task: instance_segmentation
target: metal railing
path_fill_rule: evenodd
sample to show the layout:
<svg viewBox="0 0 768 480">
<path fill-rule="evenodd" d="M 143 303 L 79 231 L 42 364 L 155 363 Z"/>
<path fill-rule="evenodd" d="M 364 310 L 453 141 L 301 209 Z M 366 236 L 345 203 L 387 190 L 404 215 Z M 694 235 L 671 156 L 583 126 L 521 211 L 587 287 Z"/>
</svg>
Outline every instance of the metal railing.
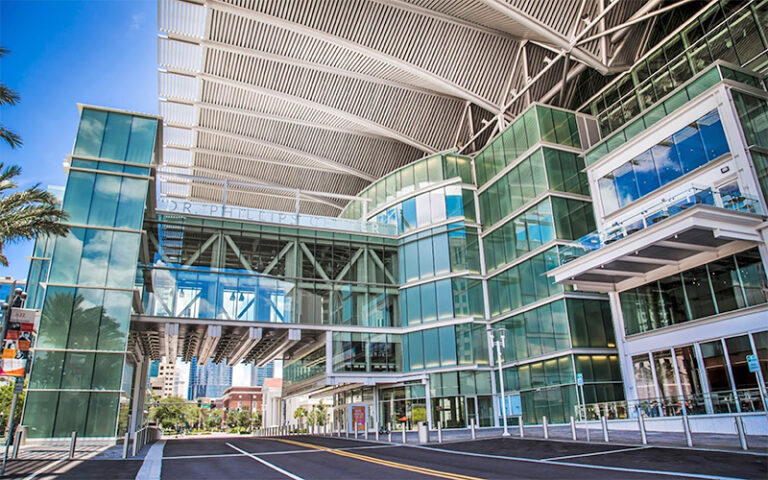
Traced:
<svg viewBox="0 0 768 480">
<path fill-rule="evenodd" d="M 656 398 L 646 398 L 607 402 L 598 402 L 574 407 L 576 417 L 580 419 L 598 420 L 602 417 L 610 419 L 622 419 L 631 418 L 641 415 L 649 418 L 722 414 L 753 413 L 766 411 L 764 401 L 758 388 L 743 389 L 713 392 L 706 394 L 701 393 L 681 396 L 676 395 Z"/>
<path fill-rule="evenodd" d="M 735 194 L 720 191 L 713 188 L 694 186 L 671 197 L 661 199 L 652 207 L 603 229 L 592 232 L 565 246 L 561 246 L 559 250 L 560 262 L 563 264 L 629 236 L 646 228 L 662 222 L 693 207 L 704 205 L 747 213 L 761 214 L 762 210 L 758 198 L 741 193 Z"/>
</svg>

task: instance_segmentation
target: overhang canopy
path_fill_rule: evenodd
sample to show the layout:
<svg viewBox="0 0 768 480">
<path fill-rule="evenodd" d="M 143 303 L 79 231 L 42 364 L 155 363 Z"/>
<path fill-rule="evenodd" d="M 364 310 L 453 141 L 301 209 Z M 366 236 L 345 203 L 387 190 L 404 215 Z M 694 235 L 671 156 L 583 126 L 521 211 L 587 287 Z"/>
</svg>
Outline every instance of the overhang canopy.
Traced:
<svg viewBox="0 0 768 480">
<path fill-rule="evenodd" d="M 758 228 L 766 219 L 762 215 L 736 211 L 704 205 L 699 205 L 584 255 L 548 272 L 548 276 L 553 278 L 556 282 L 573 286 L 581 290 L 602 292 L 623 291 L 638 286 L 746 249 L 762 243 Z"/>
</svg>

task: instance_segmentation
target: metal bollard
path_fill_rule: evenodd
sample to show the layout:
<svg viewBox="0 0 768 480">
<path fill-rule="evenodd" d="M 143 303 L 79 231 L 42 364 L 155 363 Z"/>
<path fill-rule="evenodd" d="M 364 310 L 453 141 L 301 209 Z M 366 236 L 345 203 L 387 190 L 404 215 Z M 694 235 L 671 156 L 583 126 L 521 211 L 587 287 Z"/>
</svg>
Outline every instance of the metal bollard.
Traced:
<svg viewBox="0 0 768 480">
<path fill-rule="evenodd" d="M 124 459 L 128 458 L 128 451 L 130 440 L 129 432 L 126 432 L 124 436 L 124 443 L 123 447 L 122 458 Z"/>
<path fill-rule="evenodd" d="M 364 429 L 364 439 L 367 440 L 368 440 L 368 434 L 369 436 L 368 428 L 368 424 L 367 422 L 368 420 L 367 417 L 364 421 L 363 425 Z"/>
<path fill-rule="evenodd" d="M 682 418 L 683 427 L 685 436 L 686 444 L 689 448 L 693 446 L 692 436 L 690 428 L 689 420 L 688 416 L 684 410 L 684 414 Z"/>
<path fill-rule="evenodd" d="M 379 437 L 380 433 L 379 431 L 380 429 L 378 423 L 379 422 L 375 422 L 374 427 L 374 431 L 375 441 L 379 442 Z"/>
<path fill-rule="evenodd" d="M 542 419 L 543 433 L 544 439 L 548 439 L 549 438 L 548 429 L 548 421 L 546 416 L 543 416 Z"/>
<path fill-rule="evenodd" d="M 387 427 L 388 433 L 388 442 L 392 443 L 392 426 L 391 422 L 388 422 L 388 429 Z"/>
<path fill-rule="evenodd" d="M 576 428 L 575 419 L 572 415 L 570 418 L 570 423 L 572 440 L 577 440 L 577 432 Z"/>
<path fill-rule="evenodd" d="M 748 450 L 748 445 L 743 422 L 743 418 L 740 416 L 735 416 L 734 419 L 737 432 L 741 448 L 746 451 Z"/>
<path fill-rule="evenodd" d="M 358 425 L 355 421 L 354 428 L 354 437 L 356 441 L 358 438 Z"/>
<path fill-rule="evenodd" d="M 405 424 L 402 424 L 402 442 L 403 444 L 407 443 L 406 437 L 406 433 Z"/>
<path fill-rule="evenodd" d="M 607 419 L 604 415 L 602 416 L 601 417 L 601 421 L 602 425 L 603 435 L 604 442 L 608 443 L 609 441 L 609 437 Z"/>
<path fill-rule="evenodd" d="M 77 432 L 73 431 L 71 435 L 71 441 L 69 453 L 69 459 L 72 460 L 74 459 L 76 447 L 77 436 Z"/>
<path fill-rule="evenodd" d="M 646 431 L 644 417 L 642 413 L 638 411 L 638 421 L 640 434 L 641 438 L 641 443 L 646 446 L 648 442 L 647 437 L 647 433 Z"/>
<path fill-rule="evenodd" d="M 470 425 L 471 439 L 474 440 L 476 439 L 475 420 L 473 417 L 470 421 Z"/>
<path fill-rule="evenodd" d="M 13 446 L 12 457 L 14 459 L 18 459 L 19 450 L 21 442 L 22 435 L 22 431 L 20 427 L 16 431 L 14 438 L 14 442 Z"/>
<path fill-rule="evenodd" d="M 439 420 L 437 423 L 437 427 L 438 443 L 442 443 L 442 428 L 441 423 Z"/>
<path fill-rule="evenodd" d="M 524 438 L 524 424 L 522 416 L 520 417 L 519 418 L 519 430 L 520 438 Z"/>
</svg>

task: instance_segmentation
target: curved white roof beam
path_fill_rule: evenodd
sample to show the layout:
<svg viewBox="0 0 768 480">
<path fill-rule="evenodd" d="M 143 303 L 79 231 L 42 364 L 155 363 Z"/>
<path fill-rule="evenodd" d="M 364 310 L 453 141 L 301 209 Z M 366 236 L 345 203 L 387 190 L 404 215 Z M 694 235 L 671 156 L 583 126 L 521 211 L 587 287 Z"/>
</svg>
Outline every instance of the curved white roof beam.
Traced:
<svg viewBox="0 0 768 480">
<path fill-rule="evenodd" d="M 374 182 L 377 178 L 365 172 L 350 167 L 330 159 L 325 158 L 311 153 L 253 137 L 231 133 L 212 128 L 196 126 L 196 130 L 202 132 L 248 142 L 254 143 L 301 157 L 305 158 L 338 172 L 356 176 L 370 182 Z"/>
<path fill-rule="evenodd" d="M 471 102 L 490 112 L 497 112 L 500 106 L 487 99 L 483 98 L 471 91 L 463 87 L 424 69 L 395 57 L 346 39 L 295 22 L 224 3 L 218 0 L 208 0 L 206 5 L 211 8 L 256 20 L 260 22 L 300 33 L 304 35 L 337 45 L 376 60 L 390 64 L 422 79 L 426 82 L 434 85 L 458 98 Z"/>
<path fill-rule="evenodd" d="M 428 154 L 433 154 L 441 149 L 427 144 L 370 120 L 351 113 L 300 97 L 266 88 L 205 73 L 202 73 L 197 76 L 206 81 L 233 86 L 258 94 L 276 97 L 288 102 L 322 111 L 358 124 L 364 127 L 369 131 L 377 133 L 381 136 L 393 139 L 416 148 Z"/>
</svg>

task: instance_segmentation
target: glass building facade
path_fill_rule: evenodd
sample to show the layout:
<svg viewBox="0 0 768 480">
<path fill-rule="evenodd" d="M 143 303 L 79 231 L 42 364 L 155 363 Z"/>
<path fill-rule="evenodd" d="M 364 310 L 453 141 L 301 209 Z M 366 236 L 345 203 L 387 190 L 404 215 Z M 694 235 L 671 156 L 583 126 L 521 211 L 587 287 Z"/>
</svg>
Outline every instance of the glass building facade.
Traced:
<svg viewBox="0 0 768 480">
<path fill-rule="evenodd" d="M 197 323 L 201 331 L 178 341 L 179 356 L 197 366 L 191 346 L 210 340 L 210 326 L 236 325 L 238 329 L 221 336 L 205 368 L 225 368 L 247 331 L 265 334 L 308 332 L 312 342 L 276 353 L 283 358 L 284 395 L 304 394 L 325 389 L 334 396 L 334 423 L 347 428 L 353 407 L 365 406 L 370 424 L 410 430 L 423 421 L 446 428 L 499 425 L 500 360 L 506 395 L 519 398 L 525 424 L 607 416 L 696 414 L 759 410 L 758 379 L 745 373 L 746 355 L 757 354 L 764 374 L 768 368 L 768 335 L 759 320 L 768 316 L 765 234 L 738 230 L 740 225 L 764 221 L 768 197 L 768 96 L 763 79 L 750 70 L 765 64 L 767 1 L 754 1 L 739 9 L 719 1 L 704 15 L 691 20 L 575 112 L 540 104 L 530 105 L 471 158 L 453 151 L 426 156 L 371 183 L 336 219 L 243 209 L 245 216 L 226 215 L 227 205 L 189 202 L 174 212 L 167 208 L 172 199 L 156 199 L 150 170 L 157 147 L 158 118 L 84 106 L 62 202 L 72 231 L 67 237 L 37 240 L 30 270 L 29 303 L 43 310 L 23 420 L 31 437 L 113 437 L 125 431 L 138 366 L 129 352 L 129 339 L 139 324 Z M 586 264 L 596 258 L 605 258 L 586 281 L 555 281 L 553 272 Z M 657 233 L 695 214 L 709 215 L 705 221 L 663 236 Z M 504 329 L 507 341 L 499 360 L 491 350 L 490 331 Z M 241 352 L 245 363 L 260 360 L 259 348 Z M 608 258 L 631 242 L 640 242 L 623 257 Z M 149 343 L 149 356 L 158 361 L 159 346 Z M 651 268 L 637 260 L 648 249 Z M 584 380 L 583 396 L 575 381 L 580 374 Z M 680 250 L 667 259 L 662 248 Z M 190 395 L 214 397 L 214 391 Z"/>
<path fill-rule="evenodd" d="M 87 437 L 115 437 L 127 427 L 124 420 L 118 424 L 118 413 L 122 411 L 121 419 L 127 418 L 135 365 L 127 361 L 126 352 L 138 253 L 141 241 L 143 216 L 147 197 L 150 169 L 157 147 L 158 118 L 83 107 L 73 153 L 69 160 L 69 173 L 62 207 L 68 214 L 69 234 L 52 242 L 40 237 L 36 244 L 32 271 L 43 270 L 50 261 L 44 297 L 39 290 L 40 276 L 32 289 L 32 303 L 43 308 L 23 418 L 32 438 L 65 437 L 74 432 Z"/>
</svg>

